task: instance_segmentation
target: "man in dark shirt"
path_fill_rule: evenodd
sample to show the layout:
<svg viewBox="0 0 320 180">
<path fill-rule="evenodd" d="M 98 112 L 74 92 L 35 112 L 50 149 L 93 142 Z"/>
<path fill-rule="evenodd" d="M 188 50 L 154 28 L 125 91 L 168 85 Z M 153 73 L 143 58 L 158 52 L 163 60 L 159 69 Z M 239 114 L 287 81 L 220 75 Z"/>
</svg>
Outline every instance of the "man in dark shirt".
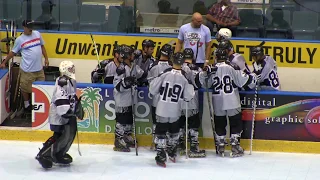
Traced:
<svg viewBox="0 0 320 180">
<path fill-rule="evenodd" d="M 227 28 L 233 31 L 235 30 L 235 26 L 239 25 L 241 21 L 239 15 L 237 7 L 231 4 L 230 0 L 221 0 L 221 2 L 214 4 L 210 9 L 206 17 L 208 21 L 207 25 L 213 34 L 214 34 L 221 28 Z M 231 33 L 235 34 L 235 32 Z"/>
</svg>

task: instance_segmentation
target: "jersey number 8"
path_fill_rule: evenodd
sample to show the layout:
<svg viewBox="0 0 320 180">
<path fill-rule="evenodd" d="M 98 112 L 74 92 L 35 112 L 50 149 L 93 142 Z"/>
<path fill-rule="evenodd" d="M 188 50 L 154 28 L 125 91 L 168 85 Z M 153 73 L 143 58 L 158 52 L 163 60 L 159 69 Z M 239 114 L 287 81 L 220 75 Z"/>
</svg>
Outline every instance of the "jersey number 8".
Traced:
<svg viewBox="0 0 320 180">
<path fill-rule="evenodd" d="M 232 93 L 235 87 L 233 87 L 233 83 L 230 76 L 226 75 L 225 77 L 224 75 L 222 79 L 221 79 L 218 77 L 214 77 L 213 80 L 214 81 L 212 86 L 213 92 L 213 94 L 220 94 L 220 92 L 222 89 L 225 94 L 229 94 Z"/>
<path fill-rule="evenodd" d="M 169 99 L 170 102 L 176 103 L 180 100 L 179 99 L 182 95 L 182 86 L 178 84 L 175 84 L 171 87 L 169 82 L 166 82 L 165 86 L 161 94 L 163 97 L 162 96 L 162 101 L 166 101 L 166 103 Z"/>
<path fill-rule="evenodd" d="M 279 86 L 279 81 L 276 73 L 272 70 L 269 74 L 269 77 L 268 78 L 271 86 L 275 88 Z"/>
</svg>

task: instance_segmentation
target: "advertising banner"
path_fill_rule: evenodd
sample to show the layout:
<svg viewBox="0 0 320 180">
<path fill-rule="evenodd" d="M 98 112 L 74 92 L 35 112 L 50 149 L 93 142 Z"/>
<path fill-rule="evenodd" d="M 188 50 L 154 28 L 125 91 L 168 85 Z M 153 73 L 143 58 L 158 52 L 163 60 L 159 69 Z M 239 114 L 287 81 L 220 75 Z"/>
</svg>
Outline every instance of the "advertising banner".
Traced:
<svg viewBox="0 0 320 180">
<path fill-rule="evenodd" d="M 270 92 L 262 92 L 258 94 L 255 120 L 254 139 L 275 140 L 307 141 L 320 141 L 320 94 L 310 93 L 312 94 L 304 93 Z M 243 111 L 242 118 L 244 122 L 244 129 L 243 138 L 250 139 L 252 116 L 252 102 L 254 99 L 254 93 L 241 93 L 241 102 Z"/>
<path fill-rule="evenodd" d="M 231 0 L 232 3 L 247 4 L 269 4 L 269 0 Z"/>
<path fill-rule="evenodd" d="M 320 141 L 320 94 L 312 93 L 307 93 L 263 91 L 258 94 L 255 120 L 254 139 L 275 140 L 308 141 Z M 113 96 L 113 85 L 91 84 L 86 84 L 78 83 L 77 96 L 82 96 L 82 103 L 85 113 L 84 119 L 78 122 L 79 131 L 85 132 L 108 133 L 113 133 L 115 124 L 115 102 Z M 42 82 L 36 82 L 33 86 L 33 104 L 35 108 L 32 118 L 32 125 L 33 129 L 49 130 L 48 119 L 49 107 L 54 86 L 52 85 L 41 85 Z M 148 92 L 148 88 L 139 88 L 138 95 L 138 103 L 135 107 L 136 131 L 138 135 L 151 135 L 152 131 L 151 105 L 152 97 Z M 250 139 L 251 131 L 253 109 L 252 104 L 254 100 L 254 94 L 251 92 L 241 92 L 241 97 L 243 128 L 242 138 Z M 201 89 L 199 98 L 200 106 L 200 113 L 202 116 L 202 127 L 200 133 L 200 137 L 212 137 L 212 131 L 206 96 Z"/>
<path fill-rule="evenodd" d="M 266 40 L 264 47 L 265 53 L 273 57 L 277 62 L 278 67 L 287 67 L 310 68 L 320 68 L 320 62 L 315 60 L 320 59 L 320 44 L 316 43 L 294 42 L 284 42 L 270 41 Z M 48 55 L 51 58 L 76 59 L 96 60 L 95 50 L 90 37 L 88 34 L 74 34 L 42 33 L 43 39 L 44 39 Z M 123 35 L 116 36 L 114 35 L 93 35 L 97 44 L 97 49 L 101 59 L 111 58 L 113 50 L 116 45 L 127 44 L 135 48 L 142 49 L 142 41 L 145 39 L 152 39 L 156 44 L 155 51 L 153 55 L 156 56 L 162 45 L 171 41 L 172 40 L 177 40 L 177 37 L 162 37 Z M 231 40 L 234 46 L 234 50 L 239 53 L 244 55 L 244 57 L 250 66 L 252 63 L 252 59 L 249 51 L 251 47 L 261 44 L 261 41 L 255 40 L 235 40 Z M 216 42 L 216 40 L 212 40 L 212 43 Z M 212 53 L 214 48 L 212 44 Z M 213 56 L 211 56 L 211 60 L 213 60 Z"/>
</svg>

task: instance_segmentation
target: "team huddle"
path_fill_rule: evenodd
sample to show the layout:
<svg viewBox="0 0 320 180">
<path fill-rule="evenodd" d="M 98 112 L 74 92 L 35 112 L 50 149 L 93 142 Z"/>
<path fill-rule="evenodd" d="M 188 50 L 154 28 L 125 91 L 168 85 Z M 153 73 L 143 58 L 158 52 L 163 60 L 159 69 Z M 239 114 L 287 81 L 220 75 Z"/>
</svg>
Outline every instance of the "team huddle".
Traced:
<svg viewBox="0 0 320 180">
<path fill-rule="evenodd" d="M 190 48 L 186 48 L 181 52 L 174 53 L 172 45 L 168 43 L 162 46 L 156 58 L 152 57 L 154 51 L 155 43 L 151 40 L 143 40 L 141 50 L 136 50 L 128 45 L 121 45 L 115 48 L 113 52 L 114 58 L 106 60 L 100 62 L 97 67 L 91 74 L 92 83 L 114 84 L 114 96 L 116 117 L 114 151 L 130 152 L 130 148 L 137 148 L 138 144 L 135 134 L 134 106 L 137 102 L 137 86 L 147 86 L 152 97 L 153 138 L 151 144 L 151 148 L 156 150 L 156 163 L 161 166 L 166 167 L 167 156 L 172 162 L 176 162 L 177 153 L 186 154 L 191 158 L 207 156 L 205 150 L 199 149 L 199 130 L 201 123 L 199 112 L 199 104 L 198 89 L 203 88 L 212 91 L 213 102 L 213 114 L 211 118 L 214 124 L 214 133 L 216 153 L 223 157 L 227 143 L 226 134 L 227 118 L 230 125 L 230 134 L 231 156 L 238 157 L 244 155 L 244 149 L 239 145 L 242 131 L 242 117 L 239 90 L 280 90 L 280 84 L 277 72 L 277 65 L 273 58 L 265 54 L 262 46 L 251 47 L 251 54 L 254 60 L 252 73 L 248 67 L 244 57 L 233 50 L 233 46 L 230 40 L 231 34 L 230 30 L 222 28 L 216 35 L 218 43 L 214 52 L 215 63 L 201 67 L 197 66 L 194 51 Z M 52 101 L 50 117 L 61 120 L 55 122 L 51 127 L 55 133 L 43 146 L 36 158 L 44 168 L 52 168 L 52 162 L 71 164 L 72 158 L 67 153 L 75 136 L 74 118 L 77 110 L 76 105 L 80 101 L 74 96 L 76 83 L 73 74 L 64 73 L 56 82 L 56 88 Z M 69 131 L 61 131 L 60 126 Z M 48 149 L 55 153 L 49 154 Z M 61 139 L 66 136 L 68 140 Z M 67 64 L 71 68 L 75 67 Z M 186 152 L 186 147 L 190 147 Z"/>
</svg>

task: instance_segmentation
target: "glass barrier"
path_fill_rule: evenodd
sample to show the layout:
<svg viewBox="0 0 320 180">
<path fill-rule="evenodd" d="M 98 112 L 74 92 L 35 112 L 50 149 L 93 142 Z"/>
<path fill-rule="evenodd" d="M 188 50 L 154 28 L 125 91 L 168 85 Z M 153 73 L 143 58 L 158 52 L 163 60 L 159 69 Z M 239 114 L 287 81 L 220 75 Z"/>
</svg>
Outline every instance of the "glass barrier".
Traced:
<svg viewBox="0 0 320 180">
<path fill-rule="evenodd" d="M 42 30 L 67 31 L 131 33 L 147 33 L 178 34 L 180 26 L 191 21 L 191 17 L 194 12 L 200 12 L 203 16 L 204 22 L 210 29 L 213 36 L 222 27 L 227 27 L 231 29 L 234 37 L 263 38 L 289 39 L 308 40 L 320 40 L 320 1 L 316 0 L 221 0 L 189 0 L 0 0 L 0 19 L 2 25 L 11 21 L 15 21 L 19 29 L 22 29 L 21 22 L 25 19 L 31 19 L 35 21 L 35 29 Z M 232 3 L 227 7 L 221 5 L 223 1 Z M 240 19 L 240 23 L 235 22 Z"/>
<path fill-rule="evenodd" d="M 134 14 L 134 5 L 126 6 L 124 0 L 0 0 L 0 19 L 3 25 L 13 20 L 16 22 L 18 29 L 22 29 L 21 22 L 25 19 L 30 19 L 34 20 L 34 28 L 40 30 L 69 31 L 101 32 L 115 32 L 130 33 L 134 32 L 135 21 Z"/>
<path fill-rule="evenodd" d="M 221 0 L 205 0 L 136 0 L 137 19 L 136 24 L 140 33 L 149 33 L 178 34 L 180 26 L 191 21 L 191 16 L 194 12 L 198 12 L 202 14 L 204 18 L 204 24 L 209 27 L 213 36 L 221 27 L 227 27 L 233 31 L 233 37 L 262 38 L 285 39 L 312 40 L 320 40 L 320 20 L 319 16 L 320 12 L 320 1 L 316 0 Z M 226 8 L 221 4 L 226 1 L 232 3 Z M 235 22 L 240 18 L 240 23 Z"/>
</svg>

